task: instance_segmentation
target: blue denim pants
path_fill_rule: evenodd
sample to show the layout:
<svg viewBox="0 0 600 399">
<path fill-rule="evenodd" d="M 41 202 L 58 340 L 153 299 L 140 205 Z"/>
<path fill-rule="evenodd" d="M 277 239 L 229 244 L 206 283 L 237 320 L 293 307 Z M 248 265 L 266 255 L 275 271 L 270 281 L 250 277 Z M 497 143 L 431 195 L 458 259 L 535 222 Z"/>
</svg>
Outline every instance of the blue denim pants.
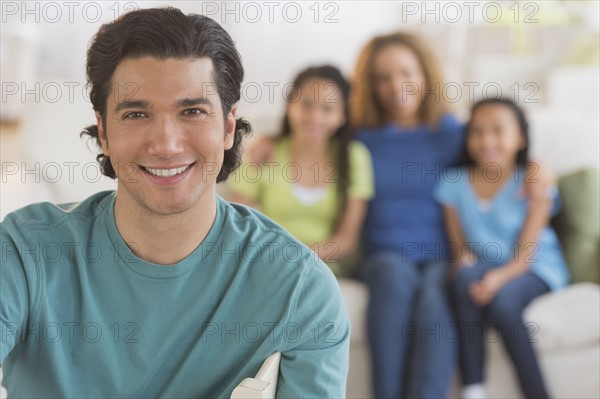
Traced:
<svg viewBox="0 0 600 399">
<path fill-rule="evenodd" d="M 369 286 L 369 299 L 367 321 L 367 333 L 371 351 L 373 388 L 376 398 L 447 398 L 456 366 L 459 340 L 457 326 L 453 319 L 449 302 L 448 287 L 448 265 L 444 263 L 430 263 L 418 264 L 408 260 L 401 254 L 393 252 L 384 252 L 370 257 L 359 269 L 359 277 Z"/>
<path fill-rule="evenodd" d="M 498 329 L 506 349 L 513 363 L 523 392 L 526 398 L 547 398 L 548 394 L 535 355 L 533 345 L 535 337 L 531 336 L 532 329 L 528 329 L 522 318 L 524 308 L 536 297 L 549 291 L 549 287 L 537 276 L 529 272 L 522 275 L 504 285 L 499 291 L 489 305 L 482 307 L 475 303 L 471 298 L 468 291 L 471 284 L 476 281 L 480 280 L 491 267 L 484 265 L 476 265 L 460 269 L 453 281 L 452 288 L 457 319 L 461 332 L 461 342 L 459 359 L 463 384 L 483 383 L 484 379 L 484 328 L 488 325 L 492 325 Z"/>
</svg>

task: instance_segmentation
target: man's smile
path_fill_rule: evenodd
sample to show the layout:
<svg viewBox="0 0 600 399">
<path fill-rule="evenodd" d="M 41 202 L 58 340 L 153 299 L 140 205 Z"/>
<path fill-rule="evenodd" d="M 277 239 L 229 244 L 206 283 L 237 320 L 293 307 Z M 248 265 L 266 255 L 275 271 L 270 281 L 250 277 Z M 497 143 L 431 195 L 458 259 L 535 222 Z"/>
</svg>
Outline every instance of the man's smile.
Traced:
<svg viewBox="0 0 600 399">
<path fill-rule="evenodd" d="M 180 166 L 156 167 L 150 167 L 142 166 L 145 170 L 155 176 L 164 177 L 171 177 L 182 173 L 186 171 L 194 163 L 191 163 L 186 165 Z"/>
<path fill-rule="evenodd" d="M 148 179 L 157 184 L 164 186 L 170 186 L 178 183 L 190 174 L 197 162 L 187 164 L 181 165 L 171 165 L 164 167 L 151 167 L 141 166 L 140 168 Z"/>
</svg>

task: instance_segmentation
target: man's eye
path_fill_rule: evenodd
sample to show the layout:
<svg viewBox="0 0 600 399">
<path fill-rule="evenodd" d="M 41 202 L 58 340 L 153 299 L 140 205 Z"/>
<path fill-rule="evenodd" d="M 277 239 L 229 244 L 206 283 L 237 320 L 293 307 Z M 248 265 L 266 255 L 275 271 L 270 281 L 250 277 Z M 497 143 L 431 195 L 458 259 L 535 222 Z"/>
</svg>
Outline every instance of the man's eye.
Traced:
<svg viewBox="0 0 600 399">
<path fill-rule="evenodd" d="M 199 115 L 206 114 L 206 112 L 204 110 L 195 108 L 193 109 L 187 109 L 183 111 L 183 114 L 186 115 Z"/>
<path fill-rule="evenodd" d="M 127 114 L 122 118 L 124 119 L 136 119 L 140 118 L 144 116 L 144 114 L 145 113 L 137 111 L 139 112 L 131 112 Z"/>
</svg>

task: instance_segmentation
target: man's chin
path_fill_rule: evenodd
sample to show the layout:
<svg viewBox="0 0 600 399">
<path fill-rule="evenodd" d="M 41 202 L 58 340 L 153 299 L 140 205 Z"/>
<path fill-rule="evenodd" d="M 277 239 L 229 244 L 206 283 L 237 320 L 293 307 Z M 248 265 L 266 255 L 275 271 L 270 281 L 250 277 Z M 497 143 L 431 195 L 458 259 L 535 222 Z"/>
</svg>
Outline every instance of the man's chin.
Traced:
<svg viewBox="0 0 600 399">
<path fill-rule="evenodd" d="M 193 207 L 193 203 L 191 201 L 189 202 L 179 201 L 175 202 L 171 201 L 172 202 L 145 203 L 145 207 L 148 212 L 157 216 L 168 216 L 183 215 Z"/>
<path fill-rule="evenodd" d="M 158 195 L 152 196 L 137 196 L 136 200 L 137 204 L 147 215 L 166 216 L 183 215 L 200 202 L 203 195 L 197 192 L 182 194 L 173 192 L 169 193 L 158 193 Z"/>
<path fill-rule="evenodd" d="M 117 197 L 121 197 L 125 209 L 128 209 L 136 213 L 136 208 L 143 214 L 147 216 L 164 216 L 185 215 L 190 211 L 199 207 L 205 200 L 212 190 L 210 186 L 205 186 L 198 182 L 195 187 L 183 186 L 176 189 L 168 190 L 159 189 L 156 187 L 139 187 L 119 186 L 117 190 Z"/>
</svg>

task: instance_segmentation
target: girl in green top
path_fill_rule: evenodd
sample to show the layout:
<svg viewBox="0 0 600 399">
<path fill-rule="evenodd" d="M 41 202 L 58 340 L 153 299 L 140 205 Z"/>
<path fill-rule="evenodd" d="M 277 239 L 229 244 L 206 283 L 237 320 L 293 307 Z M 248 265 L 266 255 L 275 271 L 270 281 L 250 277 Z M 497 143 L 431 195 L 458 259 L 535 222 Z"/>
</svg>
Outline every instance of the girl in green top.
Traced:
<svg viewBox="0 0 600 399">
<path fill-rule="evenodd" d="M 228 181 L 233 192 L 233 201 L 240 202 L 257 208 L 285 228 L 299 240 L 314 250 L 332 269 L 337 276 L 341 273 L 339 260 L 353 253 L 358 241 L 367 207 L 367 201 L 373 196 L 373 183 L 371 159 L 368 150 L 360 143 L 353 140 L 348 107 L 349 84 L 337 68 L 330 66 L 320 66 L 306 69 L 297 76 L 289 93 L 281 130 L 272 142 L 274 146 L 268 161 L 261 164 L 253 162 L 245 162 Z"/>
</svg>

